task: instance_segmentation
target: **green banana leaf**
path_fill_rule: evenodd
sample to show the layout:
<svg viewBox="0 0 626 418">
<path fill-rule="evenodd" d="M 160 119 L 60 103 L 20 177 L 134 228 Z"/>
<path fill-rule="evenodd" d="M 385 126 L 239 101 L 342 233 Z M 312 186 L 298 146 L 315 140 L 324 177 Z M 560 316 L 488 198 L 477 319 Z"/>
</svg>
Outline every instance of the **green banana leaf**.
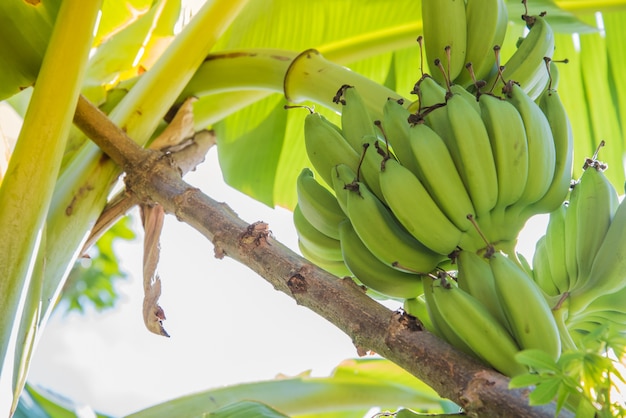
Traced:
<svg viewBox="0 0 626 418">
<path fill-rule="evenodd" d="M 307 372 L 295 377 L 280 377 L 274 380 L 252 383 L 245 383 L 190 395 L 166 402 L 129 415 L 128 418 L 144 418 L 168 416 L 176 416 L 180 418 L 201 416 L 218 411 L 226 406 L 236 404 L 245 400 L 259 402 L 291 417 L 340 417 L 344 418 L 362 416 L 373 407 L 393 411 L 403 406 L 424 412 L 436 413 L 458 411 L 458 406 L 440 397 L 430 388 L 402 369 L 385 359 L 358 359 L 344 361 L 327 377 L 313 377 Z"/>
<path fill-rule="evenodd" d="M 337 366 L 328 377 L 312 377 L 308 371 L 294 377 L 278 377 L 273 380 L 239 384 L 210 390 L 177 398 L 131 414 L 127 418 L 140 418 L 174 416 L 181 418 L 190 417 L 262 416 L 277 418 L 288 416 L 296 418 L 318 417 L 325 418 L 361 418 L 370 410 L 377 407 L 384 411 L 394 411 L 403 406 L 425 413 L 451 413 L 459 411 L 459 406 L 438 396 L 435 391 L 396 365 L 385 359 L 369 358 L 346 360 Z M 88 406 L 75 403 L 43 388 L 26 384 L 14 417 L 69 418 L 79 417 L 77 410 L 92 412 L 97 417 L 108 418 L 91 410 Z"/>
</svg>

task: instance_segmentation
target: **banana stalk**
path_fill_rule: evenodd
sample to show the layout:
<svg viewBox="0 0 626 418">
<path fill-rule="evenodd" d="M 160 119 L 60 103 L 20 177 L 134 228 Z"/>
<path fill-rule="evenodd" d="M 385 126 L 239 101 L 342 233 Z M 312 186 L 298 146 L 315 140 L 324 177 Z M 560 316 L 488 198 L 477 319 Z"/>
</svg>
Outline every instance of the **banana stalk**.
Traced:
<svg viewBox="0 0 626 418">
<path fill-rule="evenodd" d="M 20 301 L 23 290 L 29 288 L 34 254 L 42 238 L 42 230 L 52 197 L 56 176 L 60 167 L 66 141 L 87 63 L 92 41 L 92 34 L 101 1 L 95 1 L 85 5 L 76 0 L 68 0 L 62 4 L 48 46 L 16 146 L 0 190 L 0 228 L 3 232 L 3 238 L 0 243 L 0 264 L 2 268 L 0 287 L 0 364 L 4 362 L 9 347 L 15 343 L 11 338 L 14 328 L 20 324 L 21 310 Z M 21 362 L 20 353 L 31 351 L 33 339 L 31 335 L 27 339 L 26 347 L 18 346 L 17 361 Z M 20 386 L 23 376 L 19 371 L 13 384 L 16 398 L 21 388 L 15 387 Z M 37 309 L 36 303 L 27 297 L 30 312 L 24 311 L 26 319 Z M 18 333 L 22 337 L 31 333 L 21 326 Z M 24 326 L 29 328 L 33 321 L 28 320 Z"/>
</svg>

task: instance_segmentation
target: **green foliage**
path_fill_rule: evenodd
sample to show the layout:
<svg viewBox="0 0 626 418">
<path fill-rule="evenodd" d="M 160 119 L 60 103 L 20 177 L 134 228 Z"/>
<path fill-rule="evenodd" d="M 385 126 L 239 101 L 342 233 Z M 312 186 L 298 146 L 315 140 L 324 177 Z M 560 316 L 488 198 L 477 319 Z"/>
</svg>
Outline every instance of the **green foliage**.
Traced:
<svg viewBox="0 0 626 418">
<path fill-rule="evenodd" d="M 113 226 L 99 239 L 91 250 L 77 261 L 71 271 L 63 288 L 59 302 L 55 309 L 67 312 L 76 311 L 82 313 L 91 305 L 97 311 L 102 311 L 114 307 L 119 296 L 116 286 L 116 282 L 127 277 L 127 273 L 120 268 L 119 257 L 115 250 L 115 243 L 120 240 L 133 240 L 136 236 L 130 226 L 132 218 L 124 217 Z"/>
<path fill-rule="evenodd" d="M 86 405 L 80 405 L 68 399 L 48 390 L 27 384 L 21 398 L 13 417 L 16 418 L 77 418 L 89 415 L 98 418 L 113 418 L 109 416 L 94 411 Z"/>
<path fill-rule="evenodd" d="M 565 406 L 579 411 L 581 417 L 593 416 L 594 412 L 599 417 L 625 416 L 626 408 L 620 388 L 626 383 L 619 360 L 624 358 L 626 339 L 622 334 L 613 331 L 608 323 L 580 339 L 583 349 L 563 353 L 556 362 L 549 356 L 539 350 L 525 350 L 516 355 L 517 360 L 530 368 L 531 372 L 511 378 L 510 388 L 535 386 L 528 399 L 532 405 L 542 405 L 556 400 L 559 410 Z"/>
</svg>

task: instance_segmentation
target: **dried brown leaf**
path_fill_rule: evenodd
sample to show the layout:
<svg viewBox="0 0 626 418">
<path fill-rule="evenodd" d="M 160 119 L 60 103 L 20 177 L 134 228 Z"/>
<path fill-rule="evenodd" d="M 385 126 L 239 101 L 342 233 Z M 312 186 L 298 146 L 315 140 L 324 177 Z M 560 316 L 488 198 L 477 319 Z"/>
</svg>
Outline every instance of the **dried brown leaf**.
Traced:
<svg viewBox="0 0 626 418">
<path fill-rule="evenodd" d="M 143 316 L 145 324 L 148 330 L 156 334 L 169 337 L 169 335 L 163 326 L 162 321 L 166 319 L 164 312 L 158 303 L 159 298 L 161 294 L 161 281 L 159 277 L 156 273 L 160 252 L 160 247 L 159 240 L 163 225 L 165 214 L 163 207 L 157 204 L 153 205 L 140 205 L 140 210 L 142 222 L 144 229 L 143 281 L 144 287 Z"/>
</svg>

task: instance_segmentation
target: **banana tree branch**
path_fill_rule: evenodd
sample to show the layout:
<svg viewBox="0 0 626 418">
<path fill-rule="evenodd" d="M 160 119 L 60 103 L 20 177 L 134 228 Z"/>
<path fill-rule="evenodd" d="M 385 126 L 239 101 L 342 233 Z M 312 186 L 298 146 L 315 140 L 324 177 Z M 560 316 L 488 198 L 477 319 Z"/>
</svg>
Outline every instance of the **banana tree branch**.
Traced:
<svg viewBox="0 0 626 418">
<path fill-rule="evenodd" d="M 528 390 L 508 390 L 508 378 L 482 365 L 423 329 L 417 319 L 400 312 L 393 312 L 367 296 L 364 291 L 349 278 L 339 279 L 316 267 L 273 238 L 268 225 L 261 222 L 249 224 L 240 219 L 226 203 L 219 203 L 183 181 L 179 170 L 168 155 L 140 147 L 102 113 L 81 97 L 74 120 L 77 126 L 125 170 L 127 192 L 140 202 L 148 204 L 159 203 L 165 210 L 195 228 L 214 244 L 216 258 L 228 256 L 244 264 L 268 281 L 278 290 L 294 298 L 297 303 L 312 310 L 332 323 L 351 337 L 359 352 L 373 351 L 396 363 L 432 387 L 442 396 L 450 399 L 463 407 L 467 415 L 485 417 L 555 417 L 555 404 L 531 408 L 528 404 Z M 560 416 L 573 416 L 564 411 Z"/>
</svg>

